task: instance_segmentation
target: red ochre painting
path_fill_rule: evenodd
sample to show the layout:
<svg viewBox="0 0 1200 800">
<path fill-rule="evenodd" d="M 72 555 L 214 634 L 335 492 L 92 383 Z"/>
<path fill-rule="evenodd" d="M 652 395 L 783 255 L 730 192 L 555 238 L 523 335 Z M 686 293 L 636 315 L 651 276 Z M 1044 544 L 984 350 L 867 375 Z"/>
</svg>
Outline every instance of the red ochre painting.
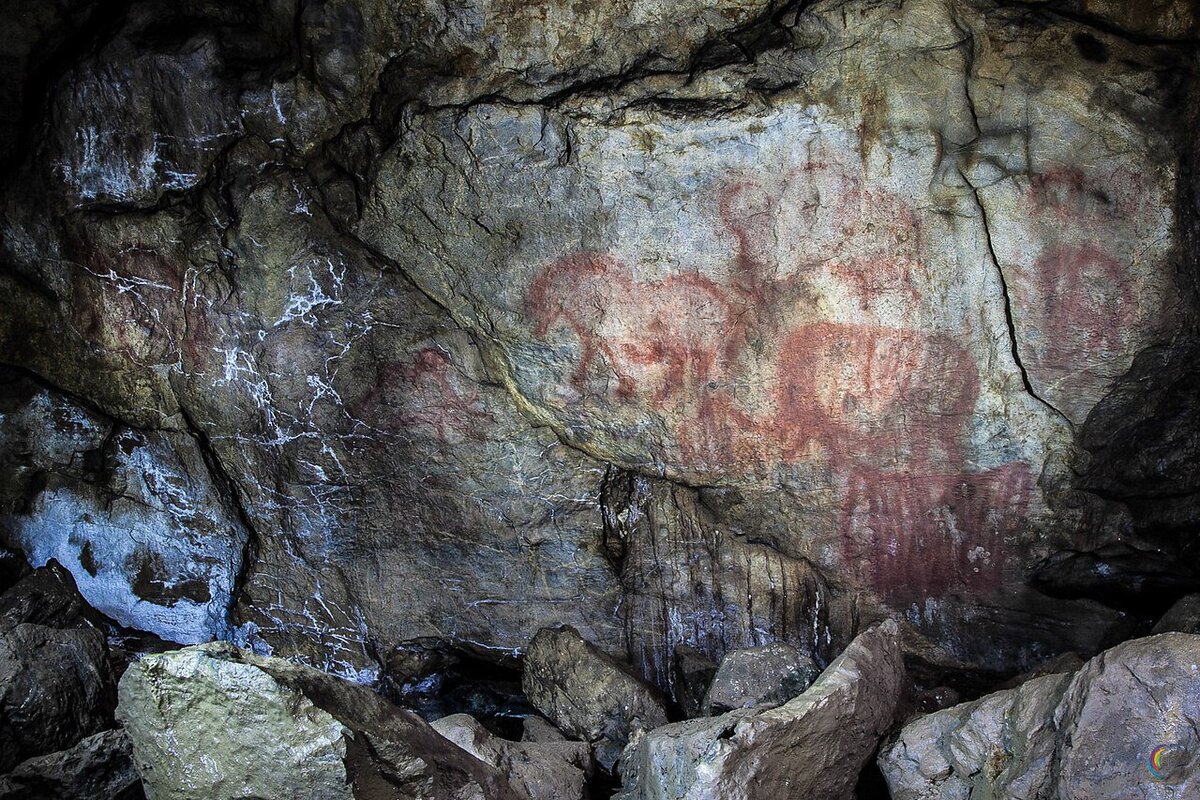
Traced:
<svg viewBox="0 0 1200 800">
<path fill-rule="evenodd" d="M 956 332 L 874 322 L 881 301 L 894 311 L 888 319 L 918 319 L 927 271 L 922 259 L 925 236 L 917 212 L 894 192 L 867 188 L 841 168 L 817 161 L 788 175 L 788 210 L 756 181 L 740 176 L 726 183 L 713 204 L 717 224 L 734 246 L 722 282 L 688 269 L 658 280 L 636 280 L 630 265 L 612 252 L 571 252 L 543 266 L 528 292 L 527 305 L 538 338 L 578 341 L 578 361 L 565 379 L 581 403 L 602 399 L 657 411 L 674 429 L 677 463 L 686 470 L 759 474 L 783 464 L 823 465 L 839 493 L 843 553 L 884 596 L 906 602 L 962 590 L 983 594 L 1001 586 L 1006 546 L 1023 527 L 1035 483 L 1031 465 L 1016 460 L 987 470 L 968 467 L 967 445 L 979 394 L 979 366 Z M 1022 310 L 1054 337 L 1031 354 L 1034 364 L 1085 362 L 1099 351 L 1119 347 L 1136 316 L 1128 286 L 1115 279 L 1121 263 L 1094 244 L 1070 244 L 1042 249 Z M 1140 188 L 1118 180 L 1116 197 L 1097 196 L 1092 181 L 1072 171 L 1054 170 L 1034 177 L 1028 195 L 1042 214 L 1060 215 L 1079 226 L 1105 224 L 1111 215 L 1137 212 Z M 837 244 L 822 248 L 822 263 L 804 264 L 804 244 L 788 264 L 779 263 L 775 225 L 782 220 L 795 234 Z M 855 323 L 823 318 L 817 298 L 831 283 L 858 313 Z M 1106 288 L 1079 290 L 1098 281 Z"/>
</svg>

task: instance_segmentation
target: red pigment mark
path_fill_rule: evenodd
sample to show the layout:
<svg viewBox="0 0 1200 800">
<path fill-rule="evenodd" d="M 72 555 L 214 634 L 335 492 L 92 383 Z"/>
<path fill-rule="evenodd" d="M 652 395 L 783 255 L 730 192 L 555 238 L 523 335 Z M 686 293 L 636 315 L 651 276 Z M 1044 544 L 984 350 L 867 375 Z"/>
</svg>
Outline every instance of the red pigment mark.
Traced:
<svg viewBox="0 0 1200 800">
<path fill-rule="evenodd" d="M 1082 361 L 1100 360 L 1123 349 L 1125 336 L 1137 319 L 1137 300 L 1129 284 L 1127 269 L 1113 257 L 1093 244 L 1074 247 L 1066 246 L 1046 249 L 1036 261 L 1035 287 L 1038 295 L 1032 304 L 1037 328 L 1043 332 L 1043 340 L 1036 349 L 1043 366 L 1068 369 Z"/>
<path fill-rule="evenodd" d="M 432 430 L 440 442 L 448 443 L 450 430 L 473 440 L 484 440 L 483 426 L 495 421 L 476 390 L 461 390 L 462 379 L 458 374 L 448 354 L 434 347 L 428 347 L 419 351 L 408 361 L 382 363 L 377 367 L 375 383 L 359 398 L 348 405 L 351 415 L 395 427 L 427 428 Z"/>
<path fill-rule="evenodd" d="M 185 269 L 149 246 L 131 243 L 116 249 L 94 247 L 82 242 L 78 249 L 82 254 L 72 275 L 72 324 L 80 335 L 106 348 L 114 349 L 136 363 L 161 364 L 181 362 L 187 365 L 209 360 L 215 336 L 207 302 L 193 295 L 184 284 Z"/>
<path fill-rule="evenodd" d="M 528 303 L 539 338 L 560 326 L 573 332 L 581 344 L 581 355 L 570 382 L 580 391 L 586 390 L 601 357 L 617 380 L 617 395 L 625 400 L 640 395 L 659 408 L 670 398 L 703 385 L 713 376 L 727 341 L 738 337 L 740 324 L 735 306 L 717 284 L 694 272 L 677 274 L 656 282 L 633 282 L 629 267 L 614 255 L 599 253 L 580 253 L 558 259 L 545 268 L 529 290 Z"/>
<path fill-rule="evenodd" d="M 1149 212 L 1152 206 L 1152 194 L 1151 183 L 1145 175 L 1123 167 L 1114 169 L 1101 175 L 1090 175 L 1074 166 L 1057 165 L 1032 176 L 1028 195 L 1035 214 L 1052 217 L 1057 221 L 1095 229 L 1095 233 L 1104 233 L 1106 225 L 1117 219 L 1134 220 Z"/>
<path fill-rule="evenodd" d="M 783 444 L 782 456 L 786 462 L 825 456 L 840 474 L 860 463 L 954 463 L 960 460 L 959 443 L 978 395 L 978 373 L 967 352 L 948 337 L 905 329 L 835 323 L 816 323 L 797 328 L 785 340 L 780 352 L 778 413 L 772 432 Z"/>
<path fill-rule="evenodd" d="M 864 566 L 873 585 L 891 601 L 906 603 L 959 590 L 982 594 L 1001 589 L 1008 538 L 1019 534 L 1034 483 L 1028 465 L 1016 461 L 989 471 L 946 475 L 859 469 L 850 473 L 843 511 L 843 540 L 846 563 Z"/>
</svg>

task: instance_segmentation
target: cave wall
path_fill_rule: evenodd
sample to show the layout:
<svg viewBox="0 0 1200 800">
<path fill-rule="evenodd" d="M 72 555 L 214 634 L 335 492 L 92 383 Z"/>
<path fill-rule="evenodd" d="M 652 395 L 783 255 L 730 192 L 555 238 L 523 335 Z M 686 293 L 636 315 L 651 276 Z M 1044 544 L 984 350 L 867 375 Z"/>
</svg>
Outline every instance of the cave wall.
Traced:
<svg viewBox="0 0 1200 800">
<path fill-rule="evenodd" d="M 5 363 L 0 538 L 38 564 L 54 557 L 74 574 L 84 597 L 119 623 L 183 643 L 223 637 L 371 682 L 415 642 L 435 640 L 499 663 L 516 658 L 539 626 L 568 622 L 669 689 L 677 644 L 712 655 L 781 638 L 828 657 L 869 621 L 899 614 L 911 657 L 934 666 L 1011 673 L 1062 651 L 1093 652 L 1130 632 L 1145 604 L 1196 588 L 1195 282 L 1195 4 L 1057 3 L 962 0 L 552 4 L 481 0 L 456 6 L 364 0 L 86 4 L 67 1 L 18 14 L 33 45 L 5 45 L 11 97 L 3 134 L 0 360 Z"/>
</svg>

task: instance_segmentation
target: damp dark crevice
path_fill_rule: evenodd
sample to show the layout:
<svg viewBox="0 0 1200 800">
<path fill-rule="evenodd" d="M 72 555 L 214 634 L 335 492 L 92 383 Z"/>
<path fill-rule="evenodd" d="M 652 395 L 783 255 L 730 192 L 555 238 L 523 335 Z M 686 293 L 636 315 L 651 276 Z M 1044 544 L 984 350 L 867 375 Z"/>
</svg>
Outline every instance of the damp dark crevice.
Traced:
<svg viewBox="0 0 1200 800">
<path fill-rule="evenodd" d="M 227 618 L 231 627 L 236 613 L 245 594 L 249 578 L 258 560 L 261 541 L 258 531 L 244 504 L 238 486 L 224 466 L 207 433 L 193 418 L 181 402 L 180 414 L 205 463 L 210 478 L 228 508 L 233 511 L 246 536 L 241 555 L 241 561 L 231 589 Z"/>
</svg>

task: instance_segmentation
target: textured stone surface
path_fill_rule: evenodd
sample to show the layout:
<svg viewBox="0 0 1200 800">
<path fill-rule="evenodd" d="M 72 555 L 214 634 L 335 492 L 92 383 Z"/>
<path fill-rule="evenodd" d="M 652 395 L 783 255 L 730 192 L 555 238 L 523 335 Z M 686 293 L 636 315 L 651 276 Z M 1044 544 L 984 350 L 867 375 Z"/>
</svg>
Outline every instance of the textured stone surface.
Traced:
<svg viewBox="0 0 1200 800">
<path fill-rule="evenodd" d="M 315 799 L 361 797 L 523 799 L 498 772 L 446 741 L 415 715 L 391 706 L 367 689 L 279 659 L 261 658 L 218 642 L 145 658 L 127 671 L 120 683 L 118 717 L 132 740 L 135 763 L 152 798 L 306 797 Z"/>
<path fill-rule="evenodd" d="M 623 800 L 726 798 L 730 800 L 789 797 L 850 798 L 861 769 L 892 722 L 904 676 L 896 624 L 889 621 L 860 634 L 804 694 L 777 708 L 757 711 L 742 708 L 718 717 L 674 723 L 636 737 L 621 758 L 622 789 L 617 796 Z"/>
<path fill-rule="evenodd" d="M 6 771 L 24 759 L 68 748 L 82 737 L 102 730 L 111 725 L 114 685 L 106 654 L 104 636 L 94 629 L 59 629 L 23 622 L 0 634 L 0 772 Z"/>
<path fill-rule="evenodd" d="M 54 798 L 60 800 L 134 800 L 141 797 L 140 779 L 133 763 L 131 745 L 126 733 L 116 730 L 109 730 L 86 737 L 72 748 L 29 759 L 18 765 L 6 775 L 0 776 L 0 797 L 4 800 L 27 800 L 31 798 Z"/>
<path fill-rule="evenodd" d="M 635 676 L 629 667 L 616 661 L 582 638 L 577 630 L 567 627 L 540 630 L 529 644 L 525 657 L 522 684 L 530 702 L 568 736 L 595 744 L 597 763 L 610 770 L 635 731 L 653 729 L 667 723 L 666 710 L 656 692 Z"/>
<path fill-rule="evenodd" d="M 455 714 L 433 722 L 432 727 L 444 737 L 472 755 L 497 769 L 533 800 L 585 800 L 585 774 L 591 770 L 591 754 L 588 744 L 561 740 L 556 742 L 510 742 L 491 734 L 474 718 L 465 714 Z"/>
<path fill-rule="evenodd" d="M 90 605 L 123 625 L 144 630 L 181 643 L 194 643 L 230 634 L 229 610 L 249 534 L 227 496 L 224 476 L 206 458 L 195 436 L 181 431 L 141 431 L 124 426 L 30 380 L 7 373 L 10 409 L 0 410 L 0 440 L 6 468 L 0 489 L 10 502 L 28 496 L 31 506 L 15 513 L 0 510 L 0 537 L 22 550 L 33 565 L 40 568 L 52 559 L 71 572 L 80 593 Z"/>
<path fill-rule="evenodd" d="M 4 447 L 2 543 L 68 567 L 86 599 L 121 623 L 185 642 L 224 637 L 370 683 L 413 641 L 512 664 L 538 628 L 567 622 L 681 702 L 674 653 L 685 645 L 716 661 L 732 650 L 783 641 L 827 661 L 865 623 L 900 614 L 906 650 L 928 670 L 1014 674 L 1062 651 L 1097 652 L 1129 627 L 1106 603 L 1118 587 L 1124 611 L 1151 616 L 1146 596 L 1196 590 L 1195 394 L 1187 332 L 1195 323 L 1193 216 L 1194 3 L 1153 0 L 1149 13 L 1107 0 L 992 5 L 984 0 L 782 3 L 773 0 L 429 3 L 344 0 L 104 5 L 13 0 L 14 41 L 2 43 L 4 183 L 0 193 L 0 360 L 36 377 L 36 390 L 3 400 L 35 446 Z"/>
<path fill-rule="evenodd" d="M 1176 602 L 1158 621 L 1154 626 L 1153 633 L 1181 632 L 1191 634 L 1200 634 L 1200 595 L 1188 595 Z"/>
<path fill-rule="evenodd" d="M 783 643 L 773 643 L 755 648 L 733 651 L 723 658 L 705 695 L 703 707 L 708 714 L 719 714 L 738 708 L 750 708 L 780 705 L 805 691 L 821 672 L 811 656 Z"/>
<path fill-rule="evenodd" d="M 1200 675 L 1200 636 L 1171 633 L 1126 642 L 1094 658 L 1074 674 L 1052 675 L 910 722 L 880 754 L 879 763 L 895 800 L 942 800 L 980 796 L 1006 800 L 1025 798 L 1060 800 L 1187 797 L 1196 791 L 1200 743 L 1196 731 L 1200 710 L 1195 689 Z"/>
</svg>

